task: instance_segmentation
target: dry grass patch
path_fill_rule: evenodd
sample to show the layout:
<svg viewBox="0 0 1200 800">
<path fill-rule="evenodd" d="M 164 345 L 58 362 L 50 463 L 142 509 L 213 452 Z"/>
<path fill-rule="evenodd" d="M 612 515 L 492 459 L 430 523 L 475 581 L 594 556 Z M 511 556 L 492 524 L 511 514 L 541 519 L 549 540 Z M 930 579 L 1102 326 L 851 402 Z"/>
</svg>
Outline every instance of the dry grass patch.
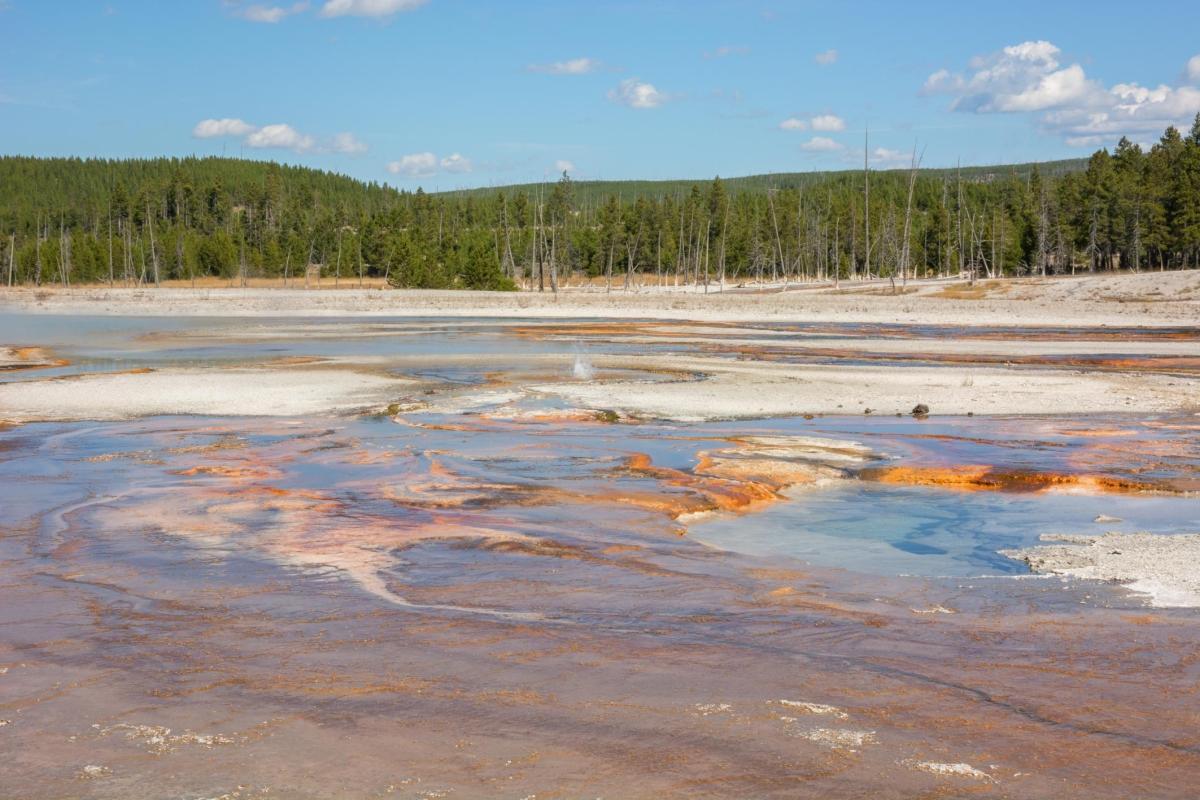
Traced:
<svg viewBox="0 0 1200 800">
<path fill-rule="evenodd" d="M 1006 293 L 1011 288 L 1011 284 L 994 280 L 978 282 L 974 284 L 955 284 L 944 287 L 937 293 L 931 296 L 948 299 L 965 300 L 979 300 L 987 298 L 993 293 Z"/>
</svg>

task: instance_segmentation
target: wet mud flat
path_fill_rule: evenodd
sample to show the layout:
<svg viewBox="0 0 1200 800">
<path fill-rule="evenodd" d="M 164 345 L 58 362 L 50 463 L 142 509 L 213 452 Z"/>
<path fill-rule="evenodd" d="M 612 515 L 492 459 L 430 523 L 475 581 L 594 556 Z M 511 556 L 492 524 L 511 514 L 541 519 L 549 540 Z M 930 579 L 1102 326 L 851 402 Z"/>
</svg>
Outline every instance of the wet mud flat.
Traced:
<svg viewBox="0 0 1200 800">
<path fill-rule="evenodd" d="M 171 416 L 27 423 L 0 429 L 0 796 L 109 798 L 390 797 L 1189 797 L 1200 778 L 1200 616 L 1194 608 L 1158 608 L 1118 584 L 1033 575 L 995 550 L 1034 544 L 1042 533 L 1193 532 L 1200 426 L 1190 414 L 902 419 L 845 415 L 680 423 L 572 406 L 523 388 L 574 367 L 578 348 L 506 350 L 419 367 L 372 343 L 370 353 L 339 345 L 291 344 L 284 357 L 384 356 L 370 368 L 438 384 L 370 414 L 276 416 Z M 600 365 L 588 380 L 630 380 Z M 460 356 L 479 347 L 448 334 Z M 138 358 L 166 358 L 157 344 Z"/>
</svg>

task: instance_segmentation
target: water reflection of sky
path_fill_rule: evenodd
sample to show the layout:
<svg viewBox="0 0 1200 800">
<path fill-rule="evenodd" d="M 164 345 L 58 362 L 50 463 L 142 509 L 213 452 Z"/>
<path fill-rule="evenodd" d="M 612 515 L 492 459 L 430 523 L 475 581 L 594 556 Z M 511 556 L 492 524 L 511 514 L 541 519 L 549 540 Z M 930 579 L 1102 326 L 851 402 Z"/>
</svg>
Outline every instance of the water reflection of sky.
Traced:
<svg viewBox="0 0 1200 800">
<path fill-rule="evenodd" d="M 1119 416 L 1073 421 L 1039 417 L 965 418 L 826 417 L 700 424 L 584 425 L 477 425 L 469 431 L 438 430 L 454 415 L 413 414 L 409 420 L 433 427 L 407 427 L 380 420 L 337 421 L 365 448 L 436 450 L 462 474 L 479 481 L 528 480 L 586 491 L 606 489 L 613 466 L 636 452 L 649 455 L 655 465 L 688 470 L 702 449 L 723 446 L 729 436 L 793 434 L 861 442 L 894 462 L 928 465 L 984 464 L 1012 470 L 1079 471 L 1155 477 L 1194 473 L 1198 448 L 1196 430 L 1158 430 Z M 1025 567 L 997 554 L 1000 549 L 1031 545 L 1041 533 L 1151 530 L 1170 533 L 1194 528 L 1198 502 L 1194 497 L 975 492 L 852 481 L 795 493 L 793 499 L 753 513 L 714 518 L 694 526 L 694 536 L 716 546 L 757 555 L 780 556 L 871 573 L 930 575 L 1016 574 Z M 0 314 L 0 342 L 48 346 L 72 364 L 35 373 L 39 377 L 130 368 L 248 363 L 283 357 L 369 358 L 381 368 L 464 387 L 538 368 L 530 356 L 644 352 L 657 347 L 679 349 L 678 342 L 654 346 L 512 334 L 511 323 L 480 319 L 232 319 L 25 315 Z M 0 479 L 23 490 L 12 493 L 0 516 L 6 523 L 43 511 L 69 496 L 106 496 L 140 480 L 164 481 L 162 475 L 130 463 L 89 463 L 80 459 L 117 451 L 161 446 L 148 434 L 164 425 L 164 419 L 111 425 L 30 426 L 0 433 Z M 378 476 L 376 468 L 297 458 L 288 463 L 288 488 L 325 488 Z M 561 407 L 562 400 L 530 396 L 518 403 L 525 411 Z M 431 357 L 425 366 L 389 365 L 388 358 Z M 182 428 L 222 424 L 228 420 L 179 420 Z M 271 447 L 267 424 L 262 435 L 251 437 L 252 447 Z M 1091 520 L 1101 513 L 1124 521 L 1100 526 Z M 803 332 L 803 326 L 775 327 L 779 336 Z M 40 447 L 36 441 L 68 441 L 71 447 Z M 0 380 L 28 379 L 29 373 L 0 373 Z M 1116 429 L 1114 436 L 1096 438 L 1094 428 Z M 570 510 L 558 515 L 558 524 L 569 524 Z M 455 355 L 483 356 L 459 364 Z M 814 336 L 832 327 L 814 326 Z M 605 513 L 601 504 L 587 513 Z"/>
<path fill-rule="evenodd" d="M 1194 532 L 1198 501 L 1192 498 L 1114 495 L 1094 496 L 1060 493 L 1020 494 L 997 492 L 967 492 L 925 487 L 887 486 L 864 482 L 849 482 L 824 488 L 796 493 L 793 501 L 773 506 L 752 517 L 719 518 L 694 526 L 692 536 L 716 546 L 760 556 L 786 556 L 816 564 L 879 574 L 937 576 L 1016 574 L 1028 572 L 1024 564 L 999 555 L 997 550 L 1032 546 L 1043 533 L 1099 533 L 1114 531 Z M 1121 518 L 1121 522 L 1100 524 L 1092 521 L 1100 514 Z"/>
</svg>

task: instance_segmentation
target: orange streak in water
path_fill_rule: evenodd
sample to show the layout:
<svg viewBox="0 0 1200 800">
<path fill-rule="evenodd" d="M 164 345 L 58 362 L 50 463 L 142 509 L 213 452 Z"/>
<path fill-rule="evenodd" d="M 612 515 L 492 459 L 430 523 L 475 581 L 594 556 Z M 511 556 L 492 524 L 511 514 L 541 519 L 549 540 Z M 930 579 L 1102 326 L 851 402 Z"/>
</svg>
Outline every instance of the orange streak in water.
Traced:
<svg viewBox="0 0 1200 800">
<path fill-rule="evenodd" d="M 1155 491 L 1174 491 L 1172 487 L 1114 476 L 998 469 L 987 465 L 963 465 L 948 467 L 930 467 L 898 466 L 869 468 L 862 471 L 860 477 L 882 483 L 952 488 L 970 491 L 996 491 L 1031 492 L 1075 488 L 1099 492 L 1125 493 Z"/>
</svg>

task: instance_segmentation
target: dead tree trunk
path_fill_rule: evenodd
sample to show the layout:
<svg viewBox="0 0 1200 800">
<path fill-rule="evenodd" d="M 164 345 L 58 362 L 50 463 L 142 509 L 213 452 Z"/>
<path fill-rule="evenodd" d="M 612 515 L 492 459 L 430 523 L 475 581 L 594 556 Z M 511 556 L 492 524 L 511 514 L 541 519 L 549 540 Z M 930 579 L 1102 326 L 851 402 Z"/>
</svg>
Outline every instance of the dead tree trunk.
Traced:
<svg viewBox="0 0 1200 800">
<path fill-rule="evenodd" d="M 148 207 L 146 211 L 147 223 L 149 231 L 154 280 L 156 288 L 160 286 L 160 275 L 159 262 L 155 243 L 153 218 L 150 215 Z"/>
<path fill-rule="evenodd" d="M 778 223 L 773 200 L 774 192 L 772 188 L 768 193 L 769 208 L 771 215 L 777 249 L 778 263 L 780 267 L 784 266 L 784 259 Z M 773 258 L 772 271 L 772 283 L 776 282 L 777 276 L 774 259 Z"/>
<path fill-rule="evenodd" d="M 903 233 L 901 264 L 901 276 L 902 286 L 906 286 L 910 255 L 911 215 L 915 183 L 919 169 L 920 162 L 914 146 L 912 158 Z"/>
<path fill-rule="evenodd" d="M 865 131 L 864 140 L 864 211 L 865 251 L 864 256 L 865 278 L 869 281 L 871 277 L 871 259 L 870 211 L 869 198 L 869 128 Z"/>
</svg>

